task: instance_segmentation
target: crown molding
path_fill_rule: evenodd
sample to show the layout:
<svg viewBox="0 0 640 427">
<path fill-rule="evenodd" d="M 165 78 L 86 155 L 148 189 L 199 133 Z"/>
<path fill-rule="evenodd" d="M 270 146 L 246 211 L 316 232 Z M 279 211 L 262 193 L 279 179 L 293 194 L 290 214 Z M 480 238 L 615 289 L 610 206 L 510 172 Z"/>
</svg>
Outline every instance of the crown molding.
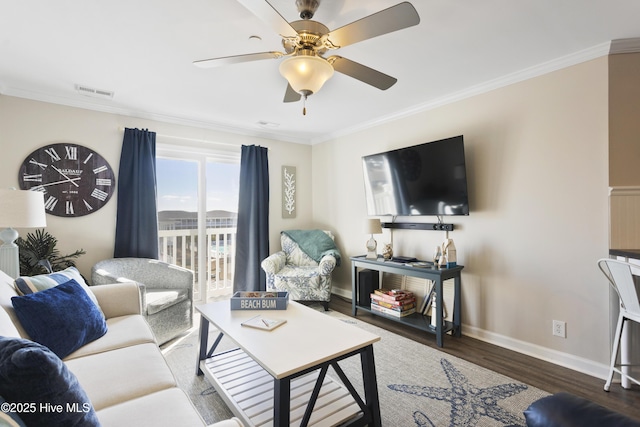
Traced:
<svg viewBox="0 0 640 427">
<path fill-rule="evenodd" d="M 194 120 L 189 118 L 159 114 L 142 110 L 133 110 L 112 105 L 106 105 L 100 102 L 85 100 L 21 89 L 13 88 L 2 88 L 0 85 L 0 95 L 11 96 L 41 102 L 119 115 L 135 118 L 198 128 L 239 135 L 295 143 L 310 143 L 310 138 L 283 135 L 275 131 L 267 131 L 259 129 L 254 129 L 213 122 Z"/>
<path fill-rule="evenodd" d="M 319 140 L 312 141 L 317 143 L 341 137 L 379 125 L 415 115 L 419 113 L 431 110 L 456 102 L 520 82 L 601 57 L 609 55 L 611 50 L 611 42 L 607 42 L 562 57 L 515 72 L 444 96 L 377 119 L 328 135 Z M 640 39 L 628 39 L 637 41 L 640 48 Z"/>
<path fill-rule="evenodd" d="M 640 38 L 630 38 L 626 39 L 620 39 L 611 41 L 611 45 L 610 47 L 609 54 L 621 54 L 636 53 L 640 53 Z"/>
</svg>

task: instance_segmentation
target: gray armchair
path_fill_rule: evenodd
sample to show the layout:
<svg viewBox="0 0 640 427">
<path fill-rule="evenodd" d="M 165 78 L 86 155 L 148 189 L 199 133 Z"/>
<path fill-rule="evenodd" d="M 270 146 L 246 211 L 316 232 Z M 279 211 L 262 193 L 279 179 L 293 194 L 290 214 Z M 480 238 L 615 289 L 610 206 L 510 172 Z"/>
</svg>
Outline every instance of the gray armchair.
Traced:
<svg viewBox="0 0 640 427">
<path fill-rule="evenodd" d="M 154 334 L 159 345 L 169 341 L 192 327 L 193 323 L 193 271 L 152 259 L 136 258 L 115 258 L 101 261 L 93 266 L 91 276 L 93 285 L 107 284 L 121 282 L 135 282 L 140 286 L 142 306 L 142 312 Z"/>
</svg>

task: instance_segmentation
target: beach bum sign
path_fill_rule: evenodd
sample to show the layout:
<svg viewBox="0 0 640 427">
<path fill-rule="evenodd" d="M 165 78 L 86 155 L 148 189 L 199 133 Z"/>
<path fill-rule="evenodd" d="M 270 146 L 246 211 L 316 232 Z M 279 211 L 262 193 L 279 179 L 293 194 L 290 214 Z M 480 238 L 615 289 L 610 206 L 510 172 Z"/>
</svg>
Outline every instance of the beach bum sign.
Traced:
<svg viewBox="0 0 640 427">
<path fill-rule="evenodd" d="M 287 308 L 288 300 L 288 292 L 255 292 L 241 291 L 234 294 L 230 300 L 230 310 L 284 310 Z"/>
</svg>

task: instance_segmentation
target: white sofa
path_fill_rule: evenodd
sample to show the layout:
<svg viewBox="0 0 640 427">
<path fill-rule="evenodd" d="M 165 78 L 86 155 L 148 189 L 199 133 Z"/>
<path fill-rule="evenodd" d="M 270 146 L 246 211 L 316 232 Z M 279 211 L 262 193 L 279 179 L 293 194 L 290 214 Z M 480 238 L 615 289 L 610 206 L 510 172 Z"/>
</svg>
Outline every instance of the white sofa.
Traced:
<svg viewBox="0 0 640 427">
<path fill-rule="evenodd" d="M 108 329 L 105 335 L 83 346 L 63 359 L 64 364 L 76 377 L 81 387 L 89 398 L 101 425 L 118 427 L 127 426 L 205 426 L 204 422 L 184 392 L 177 387 L 176 381 L 160 350 L 148 325 L 141 314 L 141 302 L 138 287 L 132 282 L 89 287 L 104 315 Z M 0 270 L 0 337 L 29 338 L 20 322 L 12 304 L 11 298 L 18 295 L 15 289 L 13 280 Z M 234 418 L 216 423 L 216 427 L 240 427 L 244 424 Z M 8 415 L 0 413 L 0 417 Z"/>
</svg>

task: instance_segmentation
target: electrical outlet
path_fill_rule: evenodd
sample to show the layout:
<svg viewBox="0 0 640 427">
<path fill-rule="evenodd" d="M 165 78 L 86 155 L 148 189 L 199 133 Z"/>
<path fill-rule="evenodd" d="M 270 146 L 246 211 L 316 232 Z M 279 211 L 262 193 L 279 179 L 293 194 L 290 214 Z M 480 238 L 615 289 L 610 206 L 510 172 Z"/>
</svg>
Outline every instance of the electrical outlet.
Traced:
<svg viewBox="0 0 640 427">
<path fill-rule="evenodd" d="M 566 322 L 557 320 L 553 320 L 553 324 L 552 335 L 557 336 L 562 338 L 566 338 Z"/>
</svg>

